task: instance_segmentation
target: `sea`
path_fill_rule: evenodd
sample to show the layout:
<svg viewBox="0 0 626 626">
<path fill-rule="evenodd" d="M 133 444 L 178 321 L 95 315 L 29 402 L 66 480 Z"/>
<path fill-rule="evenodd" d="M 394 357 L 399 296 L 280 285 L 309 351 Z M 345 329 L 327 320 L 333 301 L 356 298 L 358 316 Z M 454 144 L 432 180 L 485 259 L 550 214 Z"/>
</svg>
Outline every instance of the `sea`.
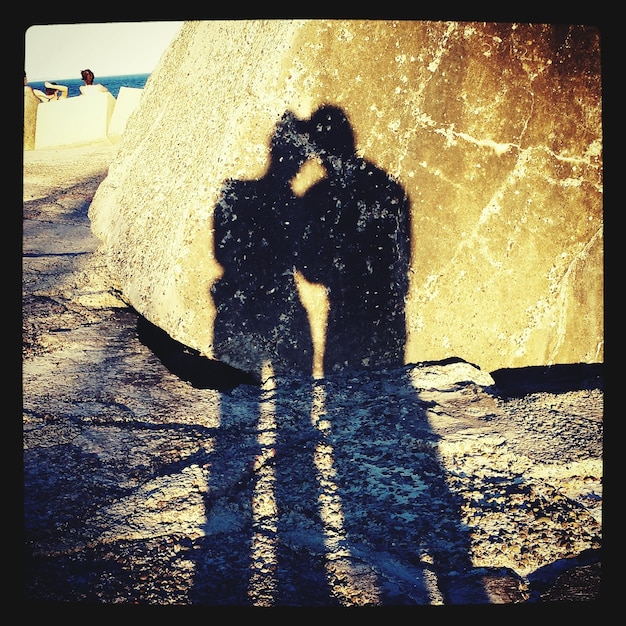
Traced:
<svg viewBox="0 0 626 626">
<path fill-rule="evenodd" d="M 93 82 L 103 84 L 116 99 L 121 86 L 135 88 L 143 88 L 150 74 L 147 74 L 136 74 L 109 76 L 97 76 Z M 50 77 L 47 82 L 53 82 L 68 86 L 68 97 L 80 96 L 80 86 L 84 85 L 84 81 L 80 78 L 63 79 L 55 77 Z M 28 84 L 32 87 L 45 91 L 44 81 L 29 81 Z"/>
</svg>

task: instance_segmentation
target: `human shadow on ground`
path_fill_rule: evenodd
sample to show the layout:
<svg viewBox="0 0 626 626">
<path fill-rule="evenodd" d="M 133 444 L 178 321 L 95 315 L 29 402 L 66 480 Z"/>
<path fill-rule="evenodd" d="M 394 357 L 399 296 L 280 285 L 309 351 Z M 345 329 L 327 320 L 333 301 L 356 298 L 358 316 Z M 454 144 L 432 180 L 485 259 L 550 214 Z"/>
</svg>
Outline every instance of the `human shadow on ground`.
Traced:
<svg viewBox="0 0 626 626">
<path fill-rule="evenodd" d="M 276 126 L 270 142 L 270 162 L 266 174 L 258 180 L 228 180 L 224 186 L 214 212 L 213 222 L 216 259 L 223 268 L 223 274 L 211 289 L 216 311 L 213 340 L 215 358 L 228 361 L 234 355 L 245 358 L 250 372 L 257 377 L 261 377 L 264 364 L 270 363 L 275 374 L 291 371 L 311 371 L 313 352 L 307 314 L 300 300 L 294 276 L 297 248 L 297 221 L 304 209 L 289 185 L 308 157 L 308 147 L 294 115 L 286 113 Z"/>
<path fill-rule="evenodd" d="M 406 342 L 405 297 L 407 293 L 411 246 L 409 201 L 406 192 L 392 177 L 372 163 L 357 155 L 353 129 L 345 113 L 336 106 L 322 106 L 312 116 L 308 125 L 308 136 L 326 171 L 326 176 L 304 194 L 302 221 L 297 267 L 308 281 L 325 284 L 329 300 L 324 366 L 325 374 L 342 369 L 402 364 Z"/>
<path fill-rule="evenodd" d="M 227 362 L 233 354 L 245 357 L 246 369 L 256 379 L 263 381 L 263 388 L 247 388 L 245 392 L 256 421 L 253 429 L 245 431 L 247 455 L 233 458 L 228 433 L 241 431 L 241 420 L 234 404 L 222 396 L 220 425 L 224 436 L 216 438 L 212 456 L 212 471 L 206 500 L 208 531 L 213 532 L 209 513 L 225 505 L 223 496 L 217 503 L 212 496 L 213 487 L 229 475 L 238 502 L 243 502 L 237 524 L 246 529 L 249 541 L 232 543 L 228 536 L 220 534 L 227 552 L 222 557 L 210 546 L 207 553 L 200 554 L 194 598 L 200 603 L 273 605 L 326 604 L 330 596 L 324 576 L 323 560 L 315 566 L 309 558 L 305 571 L 292 564 L 280 511 L 289 509 L 282 497 L 294 486 L 282 470 L 283 460 L 291 457 L 296 449 L 299 460 L 297 491 L 303 503 L 315 498 L 310 439 L 309 397 L 305 393 L 299 414 L 285 414 L 290 388 L 306 372 L 310 376 L 313 363 L 313 346 L 307 314 L 299 297 L 294 275 L 298 251 L 298 227 L 304 208 L 291 187 L 291 182 L 309 156 L 310 147 L 297 119 L 287 111 L 277 124 L 270 142 L 270 162 L 264 177 L 253 181 L 230 180 L 224 185 L 214 213 L 215 256 L 224 273 L 211 289 L 216 311 L 214 330 L 214 356 Z M 221 571 L 225 587 L 206 589 L 206 569 Z M 312 530 L 313 543 L 324 545 L 318 516 Z M 293 440 L 284 437 L 293 428 L 301 445 L 293 446 Z M 290 582 L 293 575 L 305 585 Z M 310 514 L 317 516 L 314 505 Z"/>
<path fill-rule="evenodd" d="M 441 460 L 438 449 L 439 436 L 431 428 L 427 414 L 434 404 L 422 398 L 412 376 L 421 369 L 421 364 L 374 370 L 364 375 L 335 375 L 321 381 L 326 391 L 325 416 L 329 423 L 326 440 L 333 450 L 335 478 L 343 513 L 343 532 L 353 560 L 366 559 L 378 569 L 376 584 L 380 601 L 384 604 L 484 604 L 489 602 L 479 571 L 473 566 L 471 556 L 471 529 L 462 520 L 462 497 L 448 488 L 448 473 Z"/>
<path fill-rule="evenodd" d="M 196 576 L 193 603 L 258 605 L 425 604 L 437 601 L 437 594 L 453 602 L 445 582 L 449 568 L 470 569 L 467 531 L 460 522 L 459 504 L 448 489 L 424 411 L 415 388 L 404 374 L 392 383 L 396 404 L 360 385 L 359 372 L 402 367 L 406 342 L 405 303 L 411 250 L 409 199 L 402 186 L 384 171 L 356 154 L 354 131 L 344 111 L 334 106 L 322 106 L 306 121 L 287 111 L 277 123 L 270 141 L 270 162 L 265 175 L 257 180 L 230 180 L 225 183 L 214 211 L 215 257 L 224 270 L 211 292 L 215 306 L 214 355 L 219 360 L 242 359 L 262 387 L 245 389 L 248 400 L 253 396 L 254 415 L 242 417 L 235 398 L 221 396 L 220 433 L 215 436 L 205 506 L 207 515 L 205 550 L 195 550 Z M 295 279 L 296 270 L 311 282 L 325 285 L 329 303 L 324 354 L 324 380 L 312 379 L 313 345 L 307 314 L 300 300 Z M 322 162 L 326 175 L 299 197 L 294 193 L 291 182 L 310 157 Z M 440 578 L 437 592 L 426 581 L 425 559 L 434 564 L 433 575 Z M 411 435 L 403 431 L 398 422 L 400 413 L 418 429 Z M 230 523 L 248 539 L 236 541 L 227 531 Z M 234 433 L 245 453 L 232 455 Z M 406 570 L 406 551 L 414 551 L 414 566 Z M 229 476 L 230 498 L 220 488 L 225 476 Z M 381 392 L 384 386 L 389 370 L 377 379 Z M 416 442 L 429 439 L 427 454 Z M 205 574 L 219 570 L 219 582 Z M 412 545 L 417 525 L 420 545 Z M 225 511 L 237 509 L 236 522 Z M 228 518 L 222 533 L 217 520 Z M 370 415 L 376 396 L 381 405 Z M 356 419 L 365 412 L 370 418 Z"/>
</svg>

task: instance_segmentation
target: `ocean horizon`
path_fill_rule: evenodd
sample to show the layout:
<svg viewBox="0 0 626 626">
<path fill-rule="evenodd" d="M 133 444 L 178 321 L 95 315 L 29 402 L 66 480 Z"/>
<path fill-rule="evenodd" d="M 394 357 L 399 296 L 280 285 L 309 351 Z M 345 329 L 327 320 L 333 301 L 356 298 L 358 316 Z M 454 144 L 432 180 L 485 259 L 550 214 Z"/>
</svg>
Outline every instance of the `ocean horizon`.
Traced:
<svg viewBox="0 0 626 626">
<path fill-rule="evenodd" d="M 141 74 L 134 74 L 96 77 L 94 82 L 104 85 L 115 98 L 117 98 L 121 86 L 142 89 L 151 73 L 143 73 Z M 45 80 L 68 86 L 68 97 L 81 96 L 79 87 L 85 84 L 81 78 L 65 78 L 67 79 L 53 77 Z M 45 91 L 44 81 L 27 81 L 31 87 Z"/>
</svg>

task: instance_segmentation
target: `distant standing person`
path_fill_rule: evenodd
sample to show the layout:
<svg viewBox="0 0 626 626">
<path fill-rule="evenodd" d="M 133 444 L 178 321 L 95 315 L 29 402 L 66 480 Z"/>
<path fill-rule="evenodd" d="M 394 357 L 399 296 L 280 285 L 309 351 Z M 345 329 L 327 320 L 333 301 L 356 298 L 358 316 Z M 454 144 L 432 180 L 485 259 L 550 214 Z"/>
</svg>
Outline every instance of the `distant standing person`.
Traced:
<svg viewBox="0 0 626 626">
<path fill-rule="evenodd" d="M 86 69 L 81 71 L 81 77 L 85 84 L 86 85 L 80 86 L 80 91 L 82 95 L 86 95 L 94 93 L 108 92 L 108 89 L 103 85 L 98 83 L 94 84 L 95 77 L 93 73 L 90 69 Z"/>
</svg>

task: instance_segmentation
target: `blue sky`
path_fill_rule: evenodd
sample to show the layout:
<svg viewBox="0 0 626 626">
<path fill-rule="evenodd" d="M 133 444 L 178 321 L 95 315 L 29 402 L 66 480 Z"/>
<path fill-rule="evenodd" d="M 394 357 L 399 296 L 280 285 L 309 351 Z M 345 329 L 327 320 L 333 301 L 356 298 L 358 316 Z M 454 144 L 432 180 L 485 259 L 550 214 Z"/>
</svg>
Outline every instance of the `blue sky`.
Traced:
<svg viewBox="0 0 626 626">
<path fill-rule="evenodd" d="M 24 67 L 29 81 L 80 79 L 80 70 L 90 68 L 97 77 L 152 72 L 161 56 L 184 23 L 179 21 L 162 21 L 158 22 L 118 22 L 32 25 L 25 32 L 25 48 Z"/>
</svg>

